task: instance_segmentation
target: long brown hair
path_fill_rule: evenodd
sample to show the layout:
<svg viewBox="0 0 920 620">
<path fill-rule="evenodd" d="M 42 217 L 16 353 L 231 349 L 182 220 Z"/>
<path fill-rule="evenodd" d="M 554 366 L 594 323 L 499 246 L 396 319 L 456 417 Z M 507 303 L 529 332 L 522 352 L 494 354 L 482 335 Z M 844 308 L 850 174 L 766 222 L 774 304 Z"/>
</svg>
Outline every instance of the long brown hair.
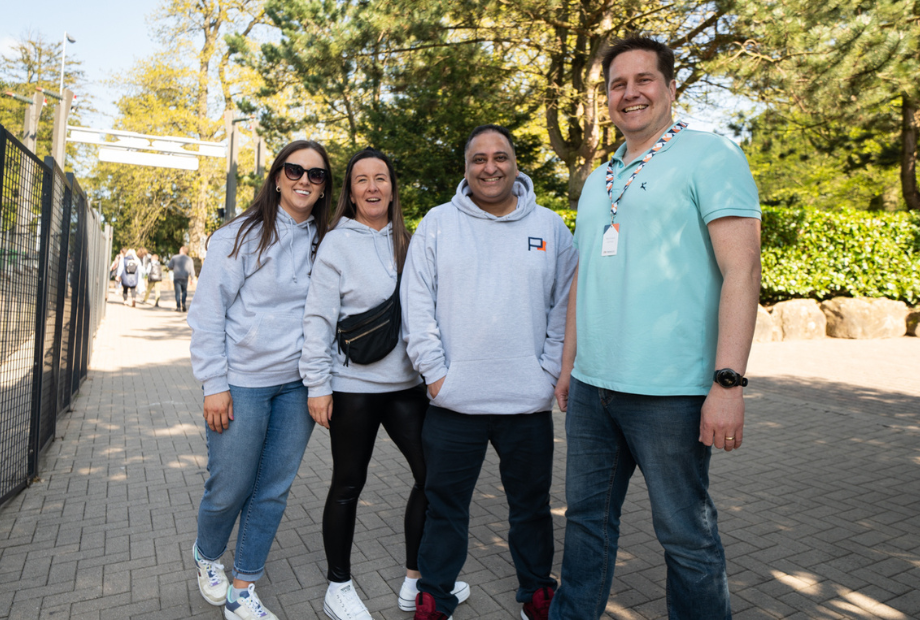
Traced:
<svg viewBox="0 0 920 620">
<path fill-rule="evenodd" d="M 282 171 L 283 165 L 292 153 L 305 149 L 311 149 L 318 153 L 323 160 L 327 175 L 322 191 L 323 195 L 314 205 L 312 211 L 316 228 L 311 250 L 311 256 L 315 257 L 318 246 L 328 230 L 329 214 L 331 210 L 334 180 L 327 152 L 321 144 L 312 140 L 297 140 L 284 147 L 275 159 L 263 184 L 250 206 L 241 214 L 221 227 L 226 226 L 237 219 L 242 218 L 242 223 L 237 233 L 233 248 L 228 257 L 236 257 L 242 246 L 242 241 L 257 225 L 262 224 L 261 236 L 257 249 L 259 261 L 263 252 L 278 240 L 278 234 L 276 228 L 277 211 L 280 203 L 280 194 L 275 188 L 278 176 Z"/>
<path fill-rule="evenodd" d="M 391 198 L 388 208 L 388 216 L 393 232 L 394 260 L 397 267 L 397 273 L 401 273 L 403 268 L 411 236 L 406 228 L 401 208 L 395 171 L 389 158 L 382 152 L 368 146 L 353 156 L 348 164 L 336 208 L 330 224 L 330 229 L 334 229 L 343 217 L 356 219 L 357 211 L 356 204 L 352 201 L 351 186 L 353 168 L 358 161 L 369 158 L 375 158 L 384 162 L 388 170 L 392 191 Z"/>
</svg>

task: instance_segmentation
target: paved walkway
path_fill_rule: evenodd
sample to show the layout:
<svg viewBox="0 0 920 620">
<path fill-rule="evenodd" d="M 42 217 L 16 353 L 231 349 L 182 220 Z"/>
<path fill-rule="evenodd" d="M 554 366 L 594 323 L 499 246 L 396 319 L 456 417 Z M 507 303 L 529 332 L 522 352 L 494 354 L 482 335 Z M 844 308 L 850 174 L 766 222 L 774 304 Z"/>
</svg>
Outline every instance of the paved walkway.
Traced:
<svg viewBox="0 0 920 620">
<path fill-rule="evenodd" d="M 745 445 L 739 452 L 714 456 L 711 481 L 727 553 L 735 618 L 919 618 L 920 606 L 920 338 L 883 341 L 813 341 L 756 345 L 752 356 Z M 168 307 L 127 309 L 113 302 L 97 338 L 92 368 L 72 411 L 60 419 L 56 439 L 43 456 L 40 479 L 0 509 L 0 618 L 221 619 L 220 609 L 208 606 L 197 592 L 190 555 L 206 462 L 199 389 L 190 373 L 185 318 Z M 327 432 L 317 428 L 302 464 L 259 591 L 265 603 L 283 619 L 321 618 L 325 579 L 320 520 L 331 469 Z M 353 567 L 357 584 L 375 618 L 408 620 L 412 615 L 397 610 L 394 597 L 403 577 L 402 512 L 411 477 L 392 443 L 381 433 L 359 512 Z M 461 577 L 472 584 L 472 597 L 454 613 L 455 620 L 516 618 L 520 607 L 514 602 L 515 578 L 506 543 L 506 505 L 492 452 L 474 495 L 469 559 Z M 607 617 L 628 620 L 666 618 L 664 562 L 652 531 L 647 497 L 641 476 L 636 475 L 624 511 L 620 555 Z M 557 575 L 563 540 L 565 439 L 562 414 L 556 414 L 557 451 L 552 503 L 557 529 Z"/>
</svg>

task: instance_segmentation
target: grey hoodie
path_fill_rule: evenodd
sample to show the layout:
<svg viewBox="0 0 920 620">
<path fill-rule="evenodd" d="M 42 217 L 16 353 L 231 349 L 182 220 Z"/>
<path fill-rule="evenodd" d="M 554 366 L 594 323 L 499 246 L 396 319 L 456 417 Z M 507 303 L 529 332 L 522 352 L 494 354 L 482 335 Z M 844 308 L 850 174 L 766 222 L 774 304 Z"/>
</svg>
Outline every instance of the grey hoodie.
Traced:
<svg viewBox="0 0 920 620">
<path fill-rule="evenodd" d="M 327 234 L 317 254 L 303 320 L 304 343 L 299 369 L 311 397 L 327 395 L 333 392 L 381 393 L 407 389 L 421 383 L 421 378 L 408 359 L 405 342 L 401 341 L 387 356 L 376 362 L 365 365 L 352 362 L 344 366 L 345 357 L 335 344 L 336 326 L 340 320 L 366 311 L 384 302 L 393 294 L 398 279 L 394 260 L 391 223 L 379 232 L 350 218 L 343 218 L 332 232 Z"/>
<path fill-rule="evenodd" d="M 241 222 L 240 218 L 215 232 L 210 239 L 207 257 L 202 267 L 194 300 L 188 314 L 188 323 L 192 330 L 190 351 L 194 376 L 204 385 L 205 396 L 226 391 L 230 384 L 241 387 L 266 387 L 299 381 L 298 363 L 303 342 L 302 323 L 304 304 L 310 284 L 311 248 L 316 231 L 313 216 L 299 225 L 279 206 L 276 221 L 278 240 L 263 252 L 259 262 L 257 251 L 262 226 L 257 226 L 248 233 L 237 256 L 229 259 Z"/>
<path fill-rule="evenodd" d="M 560 372 L 568 290 L 577 261 L 571 234 L 558 214 L 537 205 L 531 179 L 520 173 L 513 187 L 519 203 L 513 212 L 497 219 L 472 203 L 465 179 L 451 202 L 434 208 L 422 220 L 410 245 L 400 291 L 409 358 L 428 384 L 447 376 L 433 405 L 466 414 L 517 414 L 551 410 L 554 386 Z"/>
</svg>

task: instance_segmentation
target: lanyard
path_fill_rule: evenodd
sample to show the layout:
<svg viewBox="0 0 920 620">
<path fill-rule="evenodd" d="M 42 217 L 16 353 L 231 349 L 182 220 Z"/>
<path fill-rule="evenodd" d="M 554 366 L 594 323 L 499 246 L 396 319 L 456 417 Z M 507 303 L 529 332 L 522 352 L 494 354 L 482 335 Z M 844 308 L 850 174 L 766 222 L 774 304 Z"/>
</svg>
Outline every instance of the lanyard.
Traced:
<svg viewBox="0 0 920 620">
<path fill-rule="evenodd" d="M 614 165 L 613 158 L 608 162 L 606 174 L 606 188 L 611 200 L 611 225 L 613 225 L 617 214 L 619 204 L 628 188 L 639 173 L 655 154 L 661 150 L 674 136 L 687 127 L 687 123 L 679 120 L 646 154 L 639 165 L 626 182 L 622 190 L 616 199 L 613 198 Z"/>
</svg>

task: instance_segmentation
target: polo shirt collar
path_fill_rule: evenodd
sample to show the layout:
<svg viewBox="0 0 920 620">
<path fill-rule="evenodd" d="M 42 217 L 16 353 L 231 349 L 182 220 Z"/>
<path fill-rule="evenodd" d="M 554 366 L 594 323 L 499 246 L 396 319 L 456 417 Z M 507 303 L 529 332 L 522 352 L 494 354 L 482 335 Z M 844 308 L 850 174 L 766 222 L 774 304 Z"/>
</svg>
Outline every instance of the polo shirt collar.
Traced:
<svg viewBox="0 0 920 620">
<path fill-rule="evenodd" d="M 627 147 L 625 140 L 612 156 L 612 160 L 617 163 L 617 167 L 621 169 L 628 167 L 624 164 L 623 160 Z M 670 148 L 686 131 L 686 128 L 674 136 L 670 141 L 666 143 L 659 152 L 659 155 Z M 677 119 L 666 128 L 655 142 L 656 143 L 681 119 Z M 641 161 L 645 154 L 645 152 L 631 161 L 628 166 L 637 165 Z"/>
</svg>

